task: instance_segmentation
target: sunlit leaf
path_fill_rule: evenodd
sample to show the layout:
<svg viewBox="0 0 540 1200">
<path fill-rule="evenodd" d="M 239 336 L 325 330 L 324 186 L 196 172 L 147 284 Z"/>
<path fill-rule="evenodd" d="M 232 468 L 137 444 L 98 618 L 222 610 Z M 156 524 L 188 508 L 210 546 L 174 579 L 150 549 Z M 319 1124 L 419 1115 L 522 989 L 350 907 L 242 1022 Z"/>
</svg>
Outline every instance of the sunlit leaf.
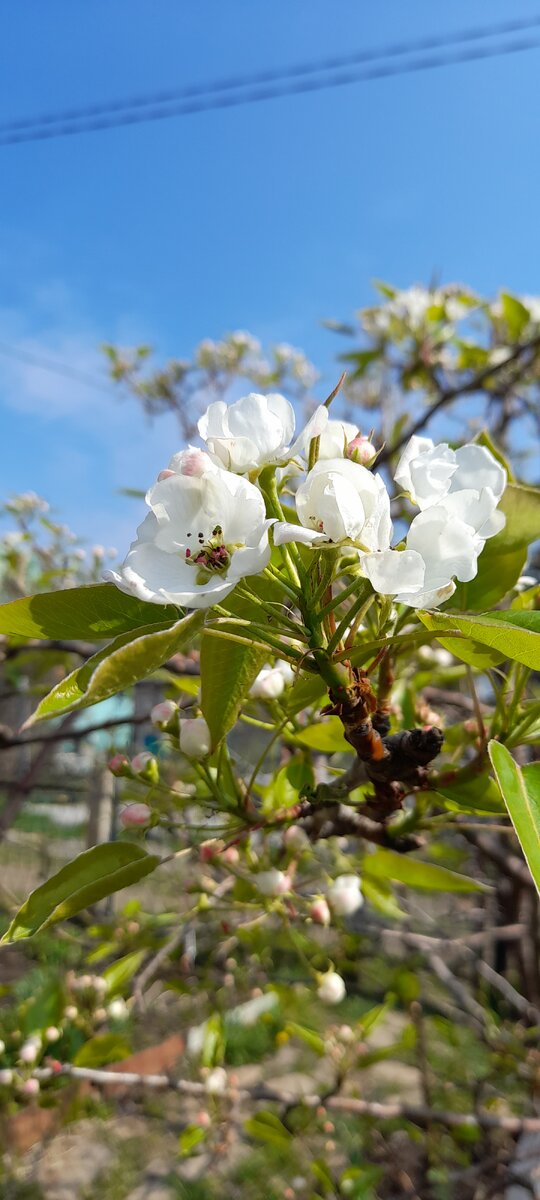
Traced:
<svg viewBox="0 0 540 1200">
<path fill-rule="evenodd" d="M 533 763 L 521 769 L 505 746 L 492 740 L 489 745 L 489 754 L 500 790 L 511 818 L 537 889 L 540 893 L 540 763 Z"/>
<path fill-rule="evenodd" d="M 171 605 L 157 605 L 141 601 L 120 591 L 114 584 L 95 584 L 27 597 L 0 606 L 0 633 L 43 639 L 84 639 L 97 640 L 112 637 L 147 625 L 178 621 L 179 610 Z"/>
</svg>

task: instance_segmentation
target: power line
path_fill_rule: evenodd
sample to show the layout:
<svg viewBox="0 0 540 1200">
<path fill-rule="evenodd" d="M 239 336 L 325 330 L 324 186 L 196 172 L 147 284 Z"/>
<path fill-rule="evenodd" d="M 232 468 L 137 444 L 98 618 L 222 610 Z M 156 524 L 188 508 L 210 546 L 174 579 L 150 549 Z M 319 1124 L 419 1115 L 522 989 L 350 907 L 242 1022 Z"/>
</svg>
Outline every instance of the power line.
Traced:
<svg viewBox="0 0 540 1200">
<path fill-rule="evenodd" d="M 111 396 L 113 392 L 107 390 L 106 385 L 108 381 L 105 377 L 101 381 L 99 378 L 61 361 L 50 359 L 44 356 L 4 342 L 0 341 L 0 354 L 26 365 L 34 366 L 54 374 L 102 391 Z"/>
<path fill-rule="evenodd" d="M 308 78 L 333 68 L 407 55 L 427 48 L 452 45 L 494 37 L 506 32 L 540 27 L 539 15 L 535 18 L 479 28 L 444 37 L 391 45 L 380 49 L 298 64 L 289 68 L 226 79 L 167 92 L 163 92 L 6 122 L 0 126 L 0 145 L 32 142 L 189 115 L 201 112 L 247 105 L 272 99 L 324 90 L 399 75 L 411 74 L 456 64 L 512 54 L 538 48 L 540 38 L 526 38 L 497 45 L 474 47 L 451 54 L 436 54 L 402 63 L 386 63 L 367 69 L 336 70 L 322 78 Z"/>
</svg>

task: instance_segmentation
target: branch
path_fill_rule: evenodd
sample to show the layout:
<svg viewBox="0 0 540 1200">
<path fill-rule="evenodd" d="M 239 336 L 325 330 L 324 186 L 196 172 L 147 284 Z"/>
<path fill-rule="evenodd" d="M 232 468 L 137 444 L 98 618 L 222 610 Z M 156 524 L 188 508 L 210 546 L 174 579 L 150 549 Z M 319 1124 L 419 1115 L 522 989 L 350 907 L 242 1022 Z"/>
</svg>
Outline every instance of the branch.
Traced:
<svg viewBox="0 0 540 1200">
<path fill-rule="evenodd" d="M 245 1100 L 280 1103 L 289 1107 L 296 1106 L 314 1110 L 323 1105 L 328 1109 L 385 1120 L 406 1120 L 423 1128 L 437 1123 L 450 1128 L 466 1127 L 472 1129 L 500 1130 L 514 1135 L 524 1132 L 540 1132 L 540 1118 L 509 1116 L 488 1112 L 463 1113 L 398 1102 L 392 1103 L 381 1103 L 337 1095 L 326 1097 L 319 1094 L 295 1096 L 259 1084 L 249 1088 L 227 1088 L 222 1094 L 222 1099 L 232 1101 Z M 33 1076 L 44 1083 L 54 1078 L 65 1077 L 91 1082 L 99 1086 L 119 1085 L 175 1091 L 186 1096 L 203 1097 L 209 1095 L 205 1083 L 173 1078 L 167 1075 L 137 1073 L 79 1067 L 64 1063 L 59 1069 L 49 1067 L 34 1070 Z"/>
<path fill-rule="evenodd" d="M 6 791 L 6 802 L 0 814 L 0 839 L 5 835 L 17 817 L 26 798 L 36 785 L 39 779 L 40 772 L 50 756 L 51 750 L 50 745 L 45 742 L 36 753 L 28 770 L 22 779 L 11 784 Z M 77 713 L 70 713 L 64 719 L 59 730 L 63 737 L 67 737 L 67 731 Z"/>
</svg>

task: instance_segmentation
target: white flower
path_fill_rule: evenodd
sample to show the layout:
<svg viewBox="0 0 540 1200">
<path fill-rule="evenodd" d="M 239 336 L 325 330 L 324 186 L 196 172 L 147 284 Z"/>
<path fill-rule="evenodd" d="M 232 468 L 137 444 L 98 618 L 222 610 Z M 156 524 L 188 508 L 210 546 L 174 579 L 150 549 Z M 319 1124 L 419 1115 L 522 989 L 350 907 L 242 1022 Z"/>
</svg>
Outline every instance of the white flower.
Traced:
<svg viewBox="0 0 540 1200">
<path fill-rule="evenodd" d="M 61 1034 L 57 1027 L 53 1026 L 49 1026 L 45 1031 L 45 1040 L 49 1043 L 53 1043 L 59 1040 Z"/>
<path fill-rule="evenodd" d="M 41 1039 L 35 1037 L 31 1037 L 20 1047 L 19 1056 L 20 1061 L 26 1064 L 31 1064 L 35 1062 L 41 1048 Z"/>
<path fill-rule="evenodd" d="M 360 879 L 354 875 L 341 875 L 336 878 L 327 893 L 329 903 L 334 913 L 339 916 L 350 916 L 363 905 L 363 896 L 360 889 Z"/>
<path fill-rule="evenodd" d="M 291 458 L 301 451 L 312 438 L 320 434 L 327 422 L 328 414 L 323 405 L 318 408 L 297 440 L 290 446 L 295 428 L 295 415 L 291 404 L 280 393 L 265 395 L 251 393 L 228 406 L 222 401 L 213 402 L 198 422 L 199 433 L 207 444 L 210 452 L 227 470 L 241 474 L 258 469 L 266 464 L 275 463 Z"/>
<path fill-rule="evenodd" d="M 338 1004 L 346 997 L 346 987 L 343 979 L 339 974 L 334 971 L 329 971 L 325 975 L 321 976 L 317 994 L 320 1000 L 328 1004 Z"/>
<path fill-rule="evenodd" d="M 266 666 L 260 671 L 250 689 L 249 695 L 255 699 L 269 700 L 278 698 L 283 692 L 286 686 L 294 680 L 294 673 L 289 663 L 279 659 L 274 667 Z"/>
<path fill-rule="evenodd" d="M 13 1080 L 13 1072 L 10 1068 L 5 1068 L 0 1070 L 0 1086 L 8 1086 L 12 1084 Z"/>
<path fill-rule="evenodd" d="M 201 760 L 208 756 L 211 750 L 211 738 L 209 728 L 205 718 L 198 718 L 181 720 L 179 727 L 179 742 L 181 751 L 187 756 L 196 760 Z"/>
<path fill-rule="evenodd" d="M 492 494 L 492 509 L 494 510 L 505 488 L 507 479 L 506 472 L 486 447 L 471 442 L 454 451 L 445 443 L 435 445 L 430 438 L 412 436 L 398 463 L 394 478 L 399 485 L 422 510 L 436 504 L 448 495 L 466 490 L 475 492 L 479 495 L 484 491 Z"/>
<path fill-rule="evenodd" d="M 268 870 L 260 872 L 253 876 L 253 882 L 262 895 L 275 897 L 287 893 L 290 889 L 290 883 L 286 874 L 278 869 L 272 868 Z"/>
<path fill-rule="evenodd" d="M 110 1002 L 107 1007 L 107 1015 L 114 1020 L 121 1020 L 125 1019 L 128 1013 L 128 1010 L 126 1002 L 123 998 L 119 997 Z"/>
<path fill-rule="evenodd" d="M 228 1085 L 228 1078 L 227 1073 L 223 1067 L 216 1067 L 211 1070 L 206 1079 L 205 1084 L 207 1093 L 211 1095 L 223 1095 L 227 1089 Z"/>
<path fill-rule="evenodd" d="M 318 461 L 340 457 L 346 457 L 348 444 L 359 435 L 357 426 L 349 422 L 334 420 L 328 420 L 327 424 L 320 437 Z"/>
<path fill-rule="evenodd" d="M 202 451 L 189 448 L 171 459 L 171 473 L 149 489 L 146 500 L 151 510 L 141 525 L 120 571 L 107 571 L 104 576 L 124 591 L 146 601 L 205 609 L 229 594 L 242 577 L 261 572 L 270 559 L 268 529 L 272 522 L 266 518 L 263 495 L 253 484 L 219 467 Z"/>
<path fill-rule="evenodd" d="M 324 541 L 339 542 L 347 539 L 360 543 L 363 547 L 374 551 L 387 549 L 392 531 L 389 497 L 381 477 L 373 474 L 364 467 L 347 459 L 337 459 L 318 461 L 296 492 L 296 508 L 302 527 L 286 523 L 277 524 L 273 533 L 276 546 L 288 541 L 303 542 L 307 544 Z"/>
</svg>

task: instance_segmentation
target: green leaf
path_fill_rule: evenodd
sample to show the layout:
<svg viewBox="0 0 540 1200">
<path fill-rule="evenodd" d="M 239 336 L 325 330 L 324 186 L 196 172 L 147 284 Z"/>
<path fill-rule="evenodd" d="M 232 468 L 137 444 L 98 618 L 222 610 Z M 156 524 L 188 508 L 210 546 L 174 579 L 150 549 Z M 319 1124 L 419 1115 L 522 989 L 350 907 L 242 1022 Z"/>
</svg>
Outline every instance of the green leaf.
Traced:
<svg viewBox="0 0 540 1200">
<path fill-rule="evenodd" d="M 433 612 L 418 612 L 419 617 L 428 628 L 443 633 L 448 629 L 459 629 L 463 635 L 463 640 L 453 639 L 449 648 L 455 656 L 481 669 L 486 669 L 507 658 L 520 662 L 534 670 L 540 669 L 540 611 L 521 611 L 507 610 L 468 616 L 464 614 Z M 444 637 L 439 637 L 440 642 L 444 645 Z"/>
<path fill-rule="evenodd" d="M 247 1120 L 244 1125 L 245 1130 L 252 1138 L 282 1147 L 289 1145 L 292 1135 L 275 1114 L 269 1111 L 261 1110 L 252 1118 Z"/>
<path fill-rule="evenodd" d="M 204 630 L 201 641 L 200 667 L 201 673 L 201 708 L 210 730 L 213 748 L 217 747 L 228 731 L 234 726 L 251 685 L 269 657 L 266 652 L 254 647 L 229 640 L 209 628 Z"/>
<path fill-rule="evenodd" d="M 506 747 L 495 741 L 491 741 L 488 748 L 490 757 L 497 781 L 537 889 L 540 893 L 540 763 L 531 764 L 521 769 L 516 763 Z"/>
<path fill-rule="evenodd" d="M 2 939 L 2 943 L 10 943 L 32 936 L 39 931 L 61 920 L 67 919 L 83 909 L 127 886 L 134 884 L 154 870 L 160 863 L 160 858 L 149 854 L 136 844 L 124 842 L 100 844 L 84 852 L 30 894 L 27 900 L 16 915 Z"/>
<path fill-rule="evenodd" d="M 364 876 L 362 882 L 362 890 L 366 899 L 377 912 L 384 916 L 394 920 L 402 920 L 406 915 L 399 905 L 389 884 L 381 879 Z"/>
<path fill-rule="evenodd" d="M 0 633 L 43 639 L 98 639 L 107 638 L 151 624 L 164 624 L 178 619 L 178 609 L 171 605 L 156 605 L 141 601 L 122 592 L 113 584 L 96 584 L 23 598 L 0 606 Z"/>
<path fill-rule="evenodd" d="M 179 1140 L 179 1153 L 182 1158 L 190 1157 L 193 1151 L 206 1137 L 208 1131 L 198 1125 L 187 1125 L 180 1135 Z"/>
<path fill-rule="evenodd" d="M 115 1033 L 105 1033 L 90 1038 L 77 1052 L 73 1060 L 74 1066 L 93 1068 L 98 1068 L 124 1060 L 131 1054 L 131 1045 L 125 1038 Z"/>
<path fill-rule="evenodd" d="M 453 785 L 437 787 L 437 794 L 443 798 L 446 807 L 452 811 L 461 811 L 475 813 L 504 813 L 505 809 L 500 796 L 499 791 L 493 779 L 484 772 L 472 779 L 458 780 Z"/>
<path fill-rule="evenodd" d="M 167 659 L 187 646 L 193 639 L 202 625 L 205 615 L 201 612 L 194 612 L 171 625 L 167 624 L 163 627 L 148 626 L 120 636 L 59 683 L 40 703 L 29 723 L 57 716 L 68 711 L 88 707 L 122 691 L 157 670 Z"/>
<path fill-rule="evenodd" d="M 504 318 L 506 322 L 510 338 L 513 342 L 518 340 L 523 330 L 530 321 L 530 316 L 529 311 L 517 297 L 505 292 L 501 292 L 500 296 Z"/>
<path fill-rule="evenodd" d="M 320 723 L 312 725 L 293 734 L 287 735 L 288 740 L 296 744 L 321 752 L 330 754 L 340 752 L 353 752 L 353 748 L 345 739 L 343 733 L 343 726 L 339 718 L 335 716 L 330 716 Z"/>
<path fill-rule="evenodd" d="M 136 950 L 120 958 L 103 971 L 103 977 L 107 983 L 107 988 L 109 996 L 123 991 L 136 973 L 144 960 L 146 954 L 146 950 Z"/>
<path fill-rule="evenodd" d="M 290 1036 L 299 1038 L 316 1053 L 321 1056 L 325 1054 L 326 1050 L 326 1044 L 323 1038 L 315 1031 L 293 1022 L 288 1022 L 286 1026 L 286 1031 Z"/>
<path fill-rule="evenodd" d="M 326 686 L 319 676 L 307 675 L 297 679 L 286 696 L 285 703 L 287 711 L 290 715 L 295 715 L 304 709 L 318 704 L 326 694 Z"/>
<path fill-rule="evenodd" d="M 363 865 L 363 874 L 378 878 L 393 880 L 421 890 L 453 892 L 469 892 L 486 890 L 481 884 L 454 871 L 415 859 L 408 855 L 402 855 L 392 850 L 378 849 L 372 854 L 366 856 Z"/>
<path fill-rule="evenodd" d="M 472 581 L 458 584 L 451 601 L 452 607 L 465 611 L 485 611 L 500 601 L 514 586 L 522 572 L 526 562 L 529 544 L 537 538 L 540 527 L 540 490 L 532 487 L 509 483 L 504 491 L 499 507 L 506 517 L 506 526 L 496 536 L 488 540 L 478 560 L 478 573 Z"/>
</svg>

